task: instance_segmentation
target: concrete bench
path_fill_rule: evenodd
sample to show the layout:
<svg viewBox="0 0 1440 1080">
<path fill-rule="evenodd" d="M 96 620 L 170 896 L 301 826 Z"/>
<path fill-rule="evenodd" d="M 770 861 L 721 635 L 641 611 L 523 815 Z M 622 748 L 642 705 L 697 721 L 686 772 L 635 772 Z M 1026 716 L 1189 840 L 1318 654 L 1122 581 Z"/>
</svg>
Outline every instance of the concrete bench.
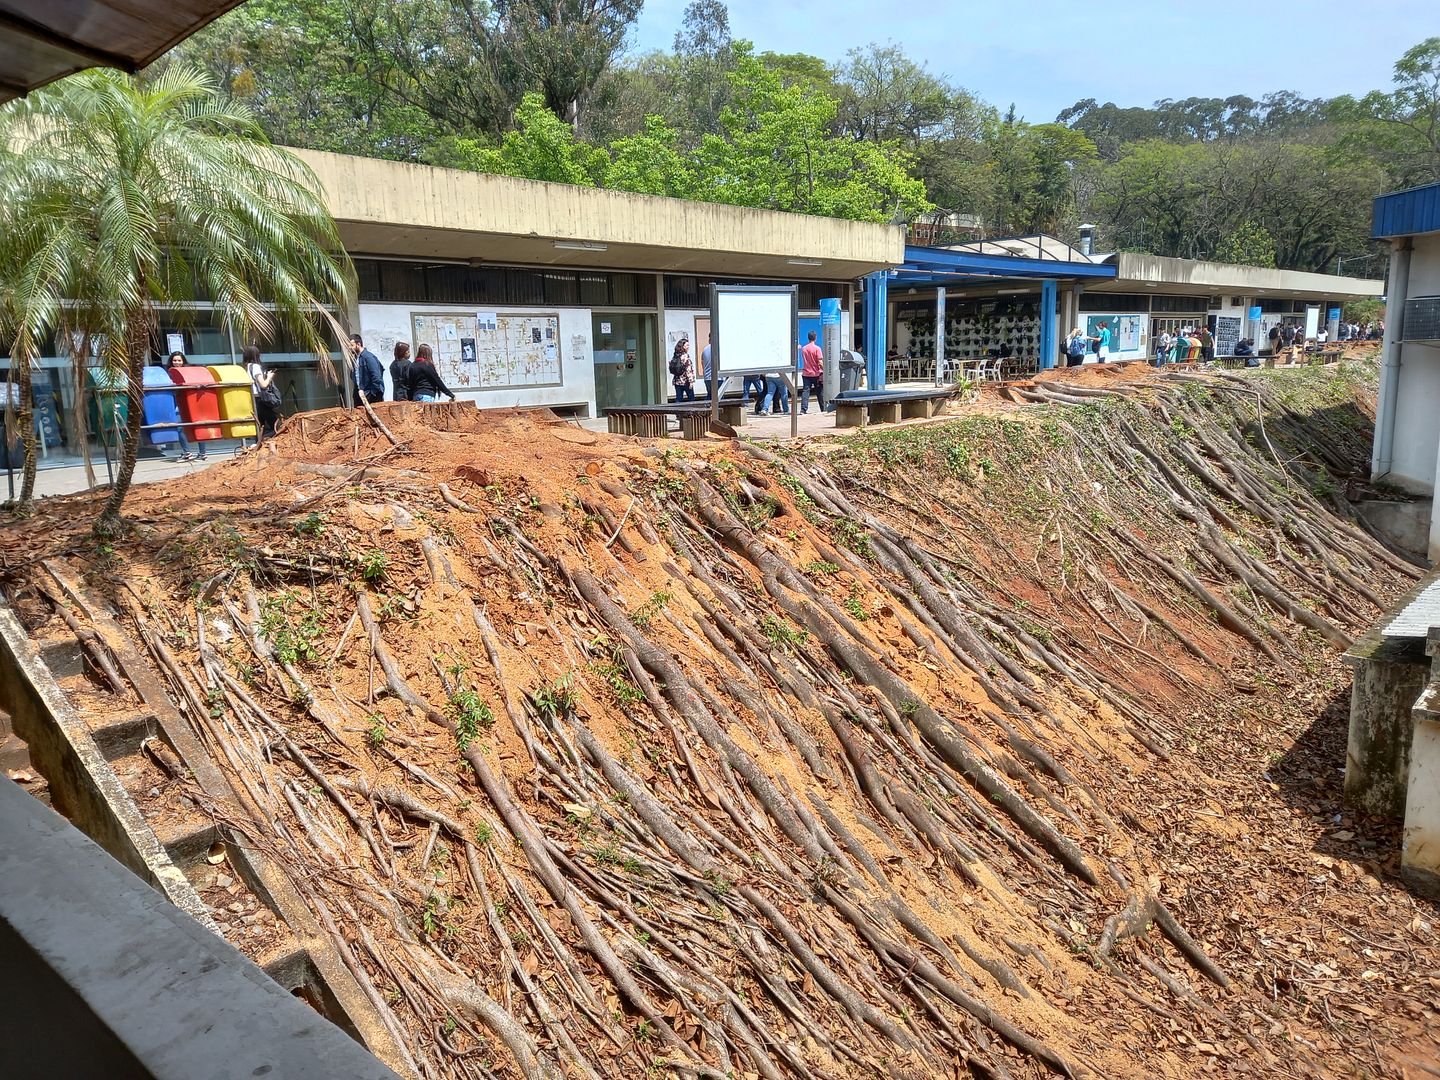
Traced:
<svg viewBox="0 0 1440 1080">
<path fill-rule="evenodd" d="M 657 405 L 642 405 L 613 407 L 606 410 L 607 428 L 610 433 L 632 435 L 650 438 L 669 438 L 668 418 L 674 416 L 678 419 L 682 436 L 686 441 L 702 440 L 708 435 L 711 416 L 711 404 L 708 400 Z M 741 398 L 730 400 L 722 399 L 718 406 L 718 419 L 732 428 L 744 425 L 745 403 Z"/>
<path fill-rule="evenodd" d="M 903 419 L 929 418 L 942 412 L 949 401 L 958 392 L 952 386 L 933 390 L 873 391 L 847 391 L 833 399 L 837 428 L 864 427 L 871 423 L 896 423 Z"/>
</svg>

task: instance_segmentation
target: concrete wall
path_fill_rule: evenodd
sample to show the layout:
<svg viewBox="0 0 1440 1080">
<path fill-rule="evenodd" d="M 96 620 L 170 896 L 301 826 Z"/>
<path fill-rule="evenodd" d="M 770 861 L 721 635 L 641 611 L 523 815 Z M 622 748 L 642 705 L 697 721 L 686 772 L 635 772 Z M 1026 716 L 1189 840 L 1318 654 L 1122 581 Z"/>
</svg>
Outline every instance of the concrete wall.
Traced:
<svg viewBox="0 0 1440 1080">
<path fill-rule="evenodd" d="M 275 1077 L 349 1077 L 358 1080 L 397 1080 L 396 1076 L 357 1043 L 287 992 L 231 946 L 180 911 L 51 810 L 0 777 L 0 928 L 0 1070 L 8 1077 L 108 1077 L 116 1080 Z"/>
<path fill-rule="evenodd" d="M 1395 421 L 1391 471 L 1384 479 L 1406 490 L 1423 495 L 1433 494 L 1440 465 L 1440 394 L 1440 346 L 1413 342 L 1400 347 L 1399 385 L 1395 400 Z M 1414 237 L 1408 296 L 1413 297 L 1440 295 L 1440 234 Z M 1440 515 L 1433 520 L 1430 557 L 1432 562 L 1440 560 Z"/>
<path fill-rule="evenodd" d="M 562 384 L 558 386 L 510 389 L 483 389 L 452 387 L 460 400 L 473 400 L 481 408 L 524 406 L 569 406 L 579 404 L 588 406 L 593 414 L 595 397 L 591 308 L 534 308 L 505 306 L 496 310 L 506 314 L 558 314 L 560 323 Z M 469 310 L 456 304 L 364 303 L 359 305 L 360 331 L 367 345 L 385 366 L 386 400 L 393 399 L 393 387 L 388 370 L 396 341 L 410 342 L 413 351 L 416 345 L 411 318 L 413 314 L 441 314 Z"/>
</svg>

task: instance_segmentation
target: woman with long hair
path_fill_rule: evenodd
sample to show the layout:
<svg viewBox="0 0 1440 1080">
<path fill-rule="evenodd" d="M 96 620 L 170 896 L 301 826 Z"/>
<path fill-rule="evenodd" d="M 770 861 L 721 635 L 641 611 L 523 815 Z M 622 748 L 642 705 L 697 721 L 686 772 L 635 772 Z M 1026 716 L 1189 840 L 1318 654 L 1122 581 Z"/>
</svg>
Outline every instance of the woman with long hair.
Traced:
<svg viewBox="0 0 1440 1080">
<path fill-rule="evenodd" d="M 434 365 L 433 350 L 429 344 L 420 344 L 417 349 L 415 360 L 410 366 L 408 376 L 409 399 L 418 402 L 435 402 L 440 394 L 444 394 L 454 401 L 456 397 L 445 384 Z"/>
<path fill-rule="evenodd" d="M 672 376 L 676 402 L 695 401 L 694 389 L 695 373 L 693 362 L 689 352 L 690 344 L 688 338 L 681 338 L 676 344 L 669 363 L 669 370 Z"/>
<path fill-rule="evenodd" d="M 255 386 L 256 413 L 263 438 L 270 438 L 276 435 L 281 416 L 280 409 L 282 401 L 279 388 L 275 386 L 276 372 L 264 370 L 259 347 L 252 344 L 244 347 L 242 357 Z"/>
<path fill-rule="evenodd" d="M 182 421 L 176 429 L 180 451 L 177 460 L 183 462 L 193 460 L 206 461 L 206 446 L 204 441 L 197 440 L 198 446 L 198 452 L 192 454 L 190 443 L 182 417 Z M 167 359 L 166 368 L 172 370 L 177 367 L 185 367 L 188 362 L 184 352 L 176 351 L 171 353 Z"/>
</svg>

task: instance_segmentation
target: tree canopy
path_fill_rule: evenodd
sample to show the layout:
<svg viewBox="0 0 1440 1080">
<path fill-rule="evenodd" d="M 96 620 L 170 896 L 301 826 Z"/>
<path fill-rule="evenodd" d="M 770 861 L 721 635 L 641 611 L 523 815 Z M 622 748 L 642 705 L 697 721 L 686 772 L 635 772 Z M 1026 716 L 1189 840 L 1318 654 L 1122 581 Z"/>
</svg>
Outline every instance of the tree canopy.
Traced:
<svg viewBox="0 0 1440 1080">
<path fill-rule="evenodd" d="M 1383 189 L 1440 180 L 1440 36 L 1417 43 L 1390 71 L 1390 87 L 1357 97 L 1308 98 L 1290 91 L 1159 100 L 1148 107 L 1083 98 L 1047 124 L 996 108 L 892 43 L 859 46 L 834 63 L 803 53 L 765 53 L 734 39 L 724 0 L 694 0 L 684 9 L 670 51 L 626 52 L 626 35 L 641 7 L 639 0 L 322 0 L 302 6 L 252 0 L 177 50 L 254 108 L 266 131 L 279 142 L 499 172 L 532 178 L 871 220 L 910 220 L 936 209 L 966 221 L 956 238 L 1047 231 L 1070 237 L 1082 218 L 1096 222 L 1100 246 L 1318 270 L 1367 250 L 1368 200 Z"/>
</svg>

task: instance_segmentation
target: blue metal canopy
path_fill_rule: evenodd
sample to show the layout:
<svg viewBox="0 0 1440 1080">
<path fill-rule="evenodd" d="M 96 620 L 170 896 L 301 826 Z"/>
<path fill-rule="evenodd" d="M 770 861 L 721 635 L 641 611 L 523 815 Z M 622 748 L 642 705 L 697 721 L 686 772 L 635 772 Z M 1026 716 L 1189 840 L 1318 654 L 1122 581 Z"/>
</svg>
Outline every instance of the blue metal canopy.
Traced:
<svg viewBox="0 0 1440 1080">
<path fill-rule="evenodd" d="M 908 285 L 981 284 L 983 279 L 1029 278 L 1034 279 L 1064 279 L 1069 278 L 1114 279 L 1119 269 L 1113 264 L 1094 262 L 1082 256 L 1083 261 L 1076 261 L 941 248 L 906 246 L 904 264 L 892 273 L 891 284 Z"/>
<path fill-rule="evenodd" d="M 1375 198 L 1372 237 L 1378 240 L 1440 231 L 1440 183 L 1387 194 Z"/>
</svg>

